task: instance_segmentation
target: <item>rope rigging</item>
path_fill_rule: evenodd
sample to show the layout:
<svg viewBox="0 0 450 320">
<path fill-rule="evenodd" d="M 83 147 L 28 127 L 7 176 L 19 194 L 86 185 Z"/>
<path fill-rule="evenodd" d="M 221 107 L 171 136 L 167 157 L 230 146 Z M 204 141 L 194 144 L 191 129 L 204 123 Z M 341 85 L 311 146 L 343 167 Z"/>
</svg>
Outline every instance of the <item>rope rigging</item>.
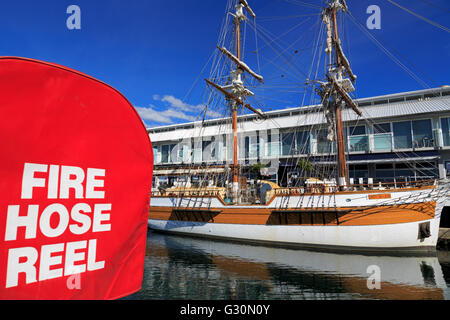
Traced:
<svg viewBox="0 0 450 320">
<path fill-rule="evenodd" d="M 450 28 L 448 28 L 437 23 L 412 11 L 402 6 L 396 2 L 392 0 L 385 0 L 387 1 L 401 9 L 406 12 L 414 16 L 427 23 L 444 31 L 448 33 L 450 33 Z"/>
<path fill-rule="evenodd" d="M 291 187 L 301 187 L 301 183 L 312 177 L 333 183 L 331 177 L 338 177 L 338 168 L 334 163 L 336 156 L 336 138 L 329 139 L 330 132 L 323 125 L 335 121 L 326 112 L 325 101 L 329 96 L 320 98 L 315 92 L 320 83 L 327 80 L 319 77 L 328 73 L 330 63 L 329 56 L 325 54 L 327 31 L 320 14 L 302 15 L 306 18 L 280 35 L 275 35 L 258 24 L 255 19 L 244 20 L 243 39 L 248 41 L 252 34 L 246 32 L 246 26 L 250 27 L 254 32 L 256 55 L 254 59 L 258 74 L 264 74 L 264 85 L 248 74 L 243 77 L 244 86 L 255 92 L 255 96 L 244 97 L 245 104 L 251 100 L 250 104 L 263 110 L 272 107 L 278 109 L 274 104 L 289 106 L 290 100 L 293 107 L 298 106 L 303 107 L 312 106 L 316 103 L 320 106 L 303 108 L 296 120 L 296 125 L 292 130 L 284 132 L 280 135 L 277 153 L 283 158 L 283 165 L 297 171 L 299 177 Z M 236 50 L 235 33 L 233 26 L 233 16 L 227 13 L 234 11 L 235 0 L 229 0 L 227 10 L 219 36 L 217 48 L 209 58 L 200 74 L 211 64 L 208 80 L 224 87 L 230 84 L 229 72 L 234 69 L 238 61 L 229 59 L 230 54 Z M 230 97 L 205 86 L 205 107 L 201 129 L 195 134 L 202 137 L 208 124 L 208 111 L 220 113 L 224 119 L 230 116 L 229 103 Z M 367 30 L 348 10 L 345 17 L 349 17 L 377 47 L 421 85 L 430 88 L 425 82 L 404 64 Z M 300 62 L 293 61 L 298 58 L 306 62 L 305 56 L 290 54 L 299 42 L 311 50 L 309 58 L 311 62 L 307 68 L 300 68 Z M 358 115 L 353 125 L 353 131 L 359 126 L 364 124 L 371 129 L 378 125 L 363 108 L 363 113 Z M 310 26 L 307 31 L 290 41 L 282 39 L 287 35 L 308 22 L 314 16 L 318 16 L 318 21 Z M 217 125 L 219 129 L 217 135 L 229 135 L 231 121 L 220 121 Z M 421 167 L 405 162 L 419 174 L 424 173 L 429 168 L 422 163 Z M 341 34 L 349 34 L 344 22 L 344 15 L 340 15 L 339 26 Z M 286 2 L 303 5 L 315 9 L 322 8 L 302 1 L 286 0 Z M 272 117 L 265 120 L 278 129 L 286 128 Z M 216 182 L 220 174 L 210 173 L 203 177 L 206 182 L 210 178 Z M 281 71 L 285 77 L 266 75 L 265 71 L 272 68 L 272 73 Z M 288 181 L 289 170 L 284 170 L 279 178 L 283 181 Z M 407 160 L 410 154 L 398 150 L 398 158 Z M 246 129 L 244 121 L 238 120 L 239 131 Z M 324 207 L 324 197 L 320 203 L 313 203 L 312 207 Z M 224 186 L 229 179 L 224 174 L 220 183 Z M 344 57 L 344 49 L 340 47 L 341 53 L 334 60 Z M 190 95 L 200 76 L 196 80 L 186 96 Z M 264 40 L 264 45 L 259 47 L 258 38 Z M 242 49 L 251 52 L 251 48 L 243 45 Z M 242 104 L 238 110 L 240 114 L 245 110 Z M 228 48 L 228 59 L 225 53 L 221 48 Z M 226 144 L 228 148 L 233 143 L 227 140 Z M 197 166 L 192 160 L 191 170 Z M 331 43 L 334 47 L 339 48 L 337 43 Z M 299 161 L 303 161 L 303 167 L 299 166 Z M 242 145 L 239 152 L 242 159 Z M 300 206 L 305 205 L 302 198 Z M 240 167 L 240 176 L 244 168 Z M 301 96 L 301 103 L 296 103 Z M 349 130 L 349 137 L 354 134 Z M 348 52 L 348 41 L 345 48 Z M 289 94 L 294 98 L 289 100 Z M 261 17 L 258 21 L 265 21 Z M 308 38 L 309 33 L 314 35 Z M 348 160 L 348 149 L 346 159 Z"/>
</svg>

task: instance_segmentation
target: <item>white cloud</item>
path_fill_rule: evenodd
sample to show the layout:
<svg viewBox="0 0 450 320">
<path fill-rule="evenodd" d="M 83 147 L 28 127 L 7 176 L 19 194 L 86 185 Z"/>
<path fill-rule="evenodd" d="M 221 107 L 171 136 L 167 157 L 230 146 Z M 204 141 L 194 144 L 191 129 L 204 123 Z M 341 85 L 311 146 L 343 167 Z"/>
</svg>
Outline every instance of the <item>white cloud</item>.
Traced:
<svg viewBox="0 0 450 320">
<path fill-rule="evenodd" d="M 172 107 L 180 109 L 188 112 L 193 111 L 193 109 L 194 107 L 181 101 L 181 100 L 173 96 L 169 96 L 165 95 L 161 100 L 161 101 L 169 103 Z"/>
<path fill-rule="evenodd" d="M 216 111 L 208 110 L 206 113 L 207 117 L 212 118 L 220 118 L 224 117 L 224 115 L 217 112 Z"/>
<path fill-rule="evenodd" d="M 135 107 L 136 110 L 144 122 L 154 123 L 167 124 L 172 124 L 173 120 L 162 112 L 154 110 L 152 107 L 148 108 L 142 107 Z"/>
<path fill-rule="evenodd" d="M 184 102 L 182 100 L 171 95 L 166 95 L 162 96 L 158 94 L 154 94 L 152 97 L 154 101 L 164 102 L 159 106 L 157 107 L 151 103 L 149 107 L 135 107 L 135 108 L 145 123 L 153 125 L 160 125 L 177 123 L 177 120 L 185 120 L 191 122 L 198 120 L 198 116 L 205 108 L 203 104 L 195 105 L 191 105 Z M 217 112 L 208 109 L 207 113 L 207 117 L 214 118 L 223 116 Z"/>
<path fill-rule="evenodd" d="M 162 112 L 163 115 L 174 118 L 187 120 L 192 122 L 196 120 L 196 117 L 183 113 L 183 112 L 172 109 L 165 110 L 167 111 Z"/>
<path fill-rule="evenodd" d="M 161 97 L 160 95 L 154 93 L 153 98 L 156 101 L 160 101 L 168 103 L 171 107 L 187 112 L 199 112 L 199 109 L 203 109 L 204 107 L 202 104 L 198 105 L 191 105 L 184 102 L 182 100 L 171 95 L 165 95 Z"/>
</svg>

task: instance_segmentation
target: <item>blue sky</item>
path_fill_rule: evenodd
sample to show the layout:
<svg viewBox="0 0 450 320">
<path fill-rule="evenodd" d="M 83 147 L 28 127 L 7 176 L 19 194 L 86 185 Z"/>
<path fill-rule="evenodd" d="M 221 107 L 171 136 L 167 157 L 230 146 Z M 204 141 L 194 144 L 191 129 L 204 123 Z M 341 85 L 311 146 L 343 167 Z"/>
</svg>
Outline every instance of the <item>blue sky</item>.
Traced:
<svg viewBox="0 0 450 320">
<path fill-rule="evenodd" d="M 2 3 L 0 14 L 0 54 L 6 56 L 23 56 L 61 64 L 88 74 L 111 85 L 123 93 L 137 109 L 148 126 L 155 126 L 187 122 L 196 119 L 203 104 L 204 83 L 202 79 L 207 77 L 210 65 L 200 73 L 216 46 L 219 30 L 225 11 L 226 1 L 212 0 L 174 0 L 156 1 L 130 0 L 126 1 L 112 0 L 34 1 L 17 0 Z M 381 30 L 367 30 L 412 71 L 424 80 L 425 84 L 418 83 L 374 45 L 362 31 L 348 18 L 344 18 L 345 32 L 344 48 L 358 77 L 357 84 L 357 97 L 366 97 L 438 86 L 449 84 L 450 58 L 450 34 L 426 23 L 394 6 L 386 0 L 347 0 L 348 4 L 354 17 L 364 25 L 369 16 L 366 12 L 368 5 L 378 5 L 381 10 Z M 320 5 L 322 0 L 249 0 L 262 26 L 274 34 L 281 34 L 304 21 L 304 25 L 283 37 L 279 41 L 289 46 L 316 22 L 316 17 L 285 18 L 318 12 L 315 6 Z M 448 0 L 395 0 L 400 4 L 445 27 L 450 27 L 450 5 Z M 311 35 L 291 47 L 289 53 L 299 72 L 306 72 L 310 63 L 310 50 L 305 50 L 314 39 Z M 270 99 L 263 105 L 270 105 L 272 110 L 301 105 L 303 90 L 289 93 L 290 103 L 283 103 L 284 99 L 275 92 L 268 94 L 265 88 L 265 93 Z M 81 30 L 70 30 L 66 27 L 67 7 L 74 4 L 81 8 Z M 261 60 L 264 67 L 260 71 L 267 71 L 269 79 L 277 78 L 301 85 L 304 79 L 291 77 Z M 259 48 L 265 46 L 265 51 L 270 51 L 264 40 L 259 40 Z M 254 68 L 255 58 L 250 55 L 248 64 Z M 211 111 L 211 116 L 216 116 L 220 113 Z M 293 50 L 300 50 L 300 54 L 294 54 Z"/>
</svg>

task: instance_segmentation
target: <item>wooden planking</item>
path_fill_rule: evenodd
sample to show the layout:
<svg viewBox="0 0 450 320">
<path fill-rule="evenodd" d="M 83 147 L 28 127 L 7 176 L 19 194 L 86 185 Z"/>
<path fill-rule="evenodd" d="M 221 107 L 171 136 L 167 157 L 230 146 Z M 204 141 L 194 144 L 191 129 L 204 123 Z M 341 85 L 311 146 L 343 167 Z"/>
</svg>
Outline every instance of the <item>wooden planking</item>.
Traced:
<svg viewBox="0 0 450 320">
<path fill-rule="evenodd" d="M 309 210 L 301 213 L 296 209 L 282 211 L 265 208 L 222 208 L 220 213 L 205 212 L 201 210 L 194 212 L 185 212 L 168 207 L 151 207 L 149 215 L 149 219 L 160 220 L 184 221 L 232 224 L 261 225 L 316 225 L 321 226 L 325 225 L 334 226 L 338 225 L 347 226 L 378 225 L 405 223 L 427 220 L 434 218 L 436 202 L 426 202 L 424 203 L 399 205 L 391 206 L 384 206 L 369 208 L 339 208 L 338 212 L 334 212 L 334 208 L 324 208 L 328 211 L 322 212 L 318 209 L 316 213 Z"/>
</svg>

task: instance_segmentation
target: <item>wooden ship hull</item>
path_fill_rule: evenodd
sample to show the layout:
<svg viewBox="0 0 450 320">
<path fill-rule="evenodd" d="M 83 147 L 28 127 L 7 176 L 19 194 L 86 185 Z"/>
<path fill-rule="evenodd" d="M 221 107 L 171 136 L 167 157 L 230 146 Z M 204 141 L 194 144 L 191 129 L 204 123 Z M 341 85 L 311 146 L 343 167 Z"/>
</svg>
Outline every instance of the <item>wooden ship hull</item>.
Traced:
<svg viewBox="0 0 450 320">
<path fill-rule="evenodd" d="M 179 197 L 173 196 L 152 196 L 148 225 L 153 230 L 172 233 L 214 238 L 219 238 L 265 244 L 311 248 L 345 249 L 371 251 L 403 250 L 424 251 L 435 250 L 438 238 L 441 211 L 444 204 L 437 188 L 428 186 L 400 190 L 373 190 L 327 194 L 291 195 L 287 198 L 281 194 L 275 194 L 266 205 L 227 205 L 219 194 L 213 196 L 205 195 L 201 197 L 202 201 L 196 206 L 192 206 L 199 198 Z M 327 203 L 337 205 L 330 208 Z M 184 206 L 187 201 L 190 205 Z"/>
</svg>

